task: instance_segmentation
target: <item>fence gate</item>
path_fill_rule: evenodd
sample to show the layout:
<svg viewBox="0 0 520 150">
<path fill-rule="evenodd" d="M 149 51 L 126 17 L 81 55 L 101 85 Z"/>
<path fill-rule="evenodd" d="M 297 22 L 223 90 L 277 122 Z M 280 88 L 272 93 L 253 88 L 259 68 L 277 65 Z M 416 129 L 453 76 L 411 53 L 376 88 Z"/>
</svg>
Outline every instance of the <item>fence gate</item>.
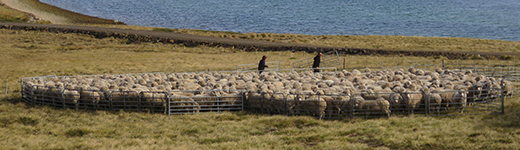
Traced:
<svg viewBox="0 0 520 150">
<path fill-rule="evenodd" d="M 325 53 L 323 53 L 321 59 L 320 64 L 320 68 L 340 68 L 342 67 L 338 52 L 335 50 L 336 51 L 332 51 Z M 314 59 L 313 61 L 314 56 L 313 56 L 293 63 L 293 68 L 312 68 L 312 63 L 313 65 Z"/>
</svg>

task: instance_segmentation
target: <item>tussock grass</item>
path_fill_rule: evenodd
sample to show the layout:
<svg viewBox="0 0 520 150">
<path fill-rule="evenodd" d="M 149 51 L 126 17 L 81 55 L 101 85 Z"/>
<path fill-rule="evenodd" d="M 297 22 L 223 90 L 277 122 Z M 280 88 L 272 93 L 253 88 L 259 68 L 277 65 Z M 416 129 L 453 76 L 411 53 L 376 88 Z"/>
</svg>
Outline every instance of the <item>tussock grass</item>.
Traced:
<svg viewBox="0 0 520 150">
<path fill-rule="evenodd" d="M 235 113 L 209 113 L 189 115 L 168 115 L 146 113 L 94 111 L 65 109 L 42 106 L 33 106 L 20 102 L 20 78 L 50 75 L 120 74 L 150 72 L 182 72 L 216 70 L 233 70 L 237 64 L 258 63 L 262 55 L 268 55 L 268 61 L 282 61 L 282 68 L 291 68 L 292 62 L 311 57 L 316 54 L 281 52 L 245 52 L 233 49 L 206 47 L 185 47 L 181 45 L 155 44 L 148 43 L 128 44 L 123 40 L 110 38 L 98 39 L 86 35 L 24 31 L 0 30 L 0 105 L 0 144 L 2 149 L 192 149 L 520 149 L 520 103 L 517 99 L 507 100 L 504 115 L 485 115 L 446 117 L 416 117 L 340 120 L 318 120 L 314 118 L 302 116 L 258 115 L 245 112 Z M 340 60 L 347 60 L 346 68 L 363 67 L 393 66 L 397 65 L 406 66 L 425 64 L 442 63 L 443 58 L 430 58 L 399 56 L 340 56 Z M 512 64 L 517 58 L 509 61 L 497 60 L 444 60 L 448 63 L 477 63 L 482 64 L 493 63 Z M 4 94 L 6 80 L 8 80 L 8 95 Z"/>
</svg>

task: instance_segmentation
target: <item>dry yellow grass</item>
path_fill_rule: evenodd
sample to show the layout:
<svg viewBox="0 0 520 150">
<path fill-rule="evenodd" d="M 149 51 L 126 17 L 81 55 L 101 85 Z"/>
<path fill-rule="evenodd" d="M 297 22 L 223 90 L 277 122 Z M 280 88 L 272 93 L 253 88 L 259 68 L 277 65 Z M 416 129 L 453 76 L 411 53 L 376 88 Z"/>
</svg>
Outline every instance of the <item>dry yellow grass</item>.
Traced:
<svg viewBox="0 0 520 150">
<path fill-rule="evenodd" d="M 268 41 L 273 42 L 292 43 L 338 47 L 359 48 L 375 49 L 398 50 L 418 50 L 441 51 L 457 51 L 480 52 L 520 52 L 520 42 L 516 41 L 509 41 L 467 38 L 437 37 L 403 36 L 381 36 L 377 35 L 363 36 L 339 35 L 313 35 L 291 34 L 257 33 L 240 33 L 213 31 L 185 29 L 172 29 L 149 27 L 118 25 L 84 25 L 87 26 L 93 26 L 111 28 L 122 28 L 127 29 L 172 32 L 197 35 L 221 37 L 236 39 L 244 39 Z"/>
<path fill-rule="evenodd" d="M 159 114 L 73 110 L 66 110 L 44 106 L 33 106 L 20 103 L 19 78 L 49 75 L 80 75 L 109 73 L 114 74 L 150 72 L 181 72 L 215 70 L 233 70 L 237 64 L 257 63 L 262 55 L 268 55 L 268 61 L 282 61 L 282 68 L 291 68 L 291 62 L 314 56 L 315 54 L 282 52 L 242 52 L 238 50 L 207 47 L 185 47 L 181 45 L 149 44 L 127 44 L 122 40 L 109 38 L 97 39 L 85 35 L 5 30 L 0 31 L 0 82 L 9 81 L 9 94 L 0 94 L 0 111 L 0 149 L 230 149 L 520 149 L 520 130 L 516 128 L 519 124 L 520 104 L 516 99 L 507 101 L 505 115 L 486 115 L 451 117 L 413 117 L 364 120 L 360 119 L 336 121 L 322 121 L 309 117 L 268 116 L 243 113 L 212 113 L 189 115 L 176 115 L 170 116 Z M 442 58 L 427 58 L 396 56 L 341 56 L 341 60 L 347 60 L 346 67 L 370 67 L 402 65 L 407 66 L 442 62 Z M 491 60 L 490 63 L 501 63 L 500 60 Z M 5 87 L 1 85 L 0 91 L 4 91 Z M 477 62 L 487 64 L 487 60 Z M 510 64 L 514 61 L 501 61 Z"/>
</svg>

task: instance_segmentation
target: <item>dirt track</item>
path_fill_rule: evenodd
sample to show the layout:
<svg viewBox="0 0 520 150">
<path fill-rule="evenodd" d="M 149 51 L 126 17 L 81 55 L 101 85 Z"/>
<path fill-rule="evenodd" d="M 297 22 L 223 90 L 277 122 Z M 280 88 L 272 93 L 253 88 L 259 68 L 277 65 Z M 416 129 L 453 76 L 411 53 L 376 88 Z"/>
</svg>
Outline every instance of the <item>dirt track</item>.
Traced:
<svg viewBox="0 0 520 150">
<path fill-rule="evenodd" d="M 66 25 L 36 24 L 14 23 L 0 23 L 0 28 L 4 29 L 19 30 L 33 30 L 53 32 L 74 33 L 78 33 L 91 35 L 97 38 L 103 38 L 110 37 L 127 39 L 131 42 L 139 43 L 140 42 L 147 42 L 181 44 L 194 47 L 201 45 L 217 47 L 233 47 L 237 49 L 242 49 L 248 51 L 287 51 L 326 52 L 336 50 L 341 54 L 356 55 L 393 55 L 416 56 L 426 57 L 429 56 L 443 56 L 452 59 L 465 59 L 475 55 L 479 55 L 482 57 L 497 57 L 506 55 L 515 56 L 520 55 L 520 53 L 490 52 L 456 52 L 434 51 L 393 50 L 364 49 L 354 48 L 336 47 L 309 45 L 301 44 L 281 43 L 262 41 L 224 38 L 173 33 L 169 32 L 146 31 L 138 30 L 90 27 Z"/>
</svg>

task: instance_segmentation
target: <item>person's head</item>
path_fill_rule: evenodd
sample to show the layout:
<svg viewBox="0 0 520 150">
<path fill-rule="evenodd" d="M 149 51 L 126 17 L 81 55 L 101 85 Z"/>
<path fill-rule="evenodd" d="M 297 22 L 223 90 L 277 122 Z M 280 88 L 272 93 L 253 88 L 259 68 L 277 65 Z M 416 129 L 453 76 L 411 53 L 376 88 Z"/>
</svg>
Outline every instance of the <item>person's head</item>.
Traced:
<svg viewBox="0 0 520 150">
<path fill-rule="evenodd" d="M 267 57 L 265 55 L 261 58 L 263 59 L 266 59 Z"/>
<path fill-rule="evenodd" d="M 320 52 L 317 54 L 320 56 L 322 56 L 322 53 Z"/>
</svg>

